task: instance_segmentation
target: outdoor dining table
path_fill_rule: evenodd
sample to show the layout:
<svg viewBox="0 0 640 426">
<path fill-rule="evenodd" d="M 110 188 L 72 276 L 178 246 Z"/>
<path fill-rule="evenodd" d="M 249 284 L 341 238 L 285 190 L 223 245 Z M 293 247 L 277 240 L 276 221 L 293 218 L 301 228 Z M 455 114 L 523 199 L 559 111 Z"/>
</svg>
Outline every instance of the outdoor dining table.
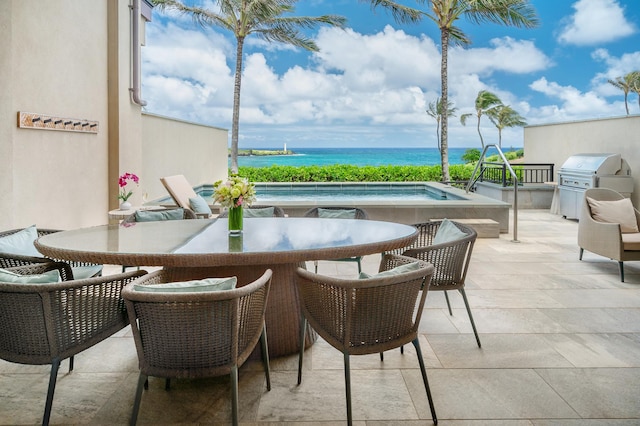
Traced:
<svg viewBox="0 0 640 426">
<path fill-rule="evenodd" d="M 111 224 L 58 232 L 41 237 L 35 243 L 38 250 L 47 256 L 61 260 L 146 267 L 159 266 L 166 268 L 178 268 L 196 278 L 238 276 L 238 283 L 248 283 L 256 279 L 268 268 L 274 270 L 265 319 L 271 357 L 296 353 L 299 349 L 300 314 L 296 288 L 296 269 L 306 261 L 335 259 L 379 253 L 410 245 L 418 236 L 414 227 L 398 223 L 368 220 L 312 218 L 245 218 L 243 233 L 238 236 L 230 236 L 227 219 L 209 219 L 139 222 L 129 226 Z M 314 335 L 307 335 L 307 342 L 312 343 Z"/>
</svg>

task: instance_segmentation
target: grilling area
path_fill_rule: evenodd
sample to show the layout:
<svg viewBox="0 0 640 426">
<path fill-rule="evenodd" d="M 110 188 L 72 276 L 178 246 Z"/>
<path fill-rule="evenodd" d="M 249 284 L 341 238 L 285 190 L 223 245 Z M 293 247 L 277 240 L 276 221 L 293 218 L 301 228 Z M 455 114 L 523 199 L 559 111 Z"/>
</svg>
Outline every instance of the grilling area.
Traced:
<svg viewBox="0 0 640 426">
<path fill-rule="evenodd" d="M 574 155 L 568 158 L 559 170 L 558 175 L 559 207 L 561 215 L 568 219 L 580 219 L 580 204 L 586 190 L 592 188 L 606 188 L 614 190 L 627 197 L 631 196 L 634 184 L 628 162 L 619 154 L 603 153 L 587 153 Z"/>
</svg>

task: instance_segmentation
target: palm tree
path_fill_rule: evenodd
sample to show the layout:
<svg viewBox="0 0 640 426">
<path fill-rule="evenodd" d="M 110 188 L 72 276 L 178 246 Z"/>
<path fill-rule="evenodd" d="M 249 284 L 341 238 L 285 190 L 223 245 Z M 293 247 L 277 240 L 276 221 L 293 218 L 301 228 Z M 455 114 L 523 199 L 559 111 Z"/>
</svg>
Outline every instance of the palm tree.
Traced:
<svg viewBox="0 0 640 426">
<path fill-rule="evenodd" d="M 438 150 L 441 151 L 440 140 L 440 126 L 441 122 L 442 112 L 443 105 L 440 98 L 436 98 L 436 102 L 430 102 L 427 111 L 426 109 L 427 114 L 435 119 L 437 125 L 436 130 Z M 447 116 L 455 116 L 455 112 L 457 111 L 457 108 L 453 107 L 453 103 L 449 102 L 447 110 Z"/>
<path fill-rule="evenodd" d="M 430 11 L 426 15 L 437 24 L 440 30 L 441 40 L 441 98 L 443 104 L 448 105 L 448 46 L 454 44 L 466 46 L 472 42 L 461 29 L 454 25 L 457 20 L 464 17 L 477 24 L 488 22 L 518 27 L 531 28 L 537 26 L 538 20 L 535 11 L 527 0 L 415 0 L 420 4 L 428 4 Z M 445 111 L 441 119 L 441 156 L 443 180 L 450 181 L 448 158 L 448 117 Z"/>
<path fill-rule="evenodd" d="M 389 0 L 369 0 L 371 4 L 372 10 L 379 6 L 390 11 L 395 21 L 399 23 L 417 23 L 422 19 L 423 15 L 421 11 L 417 9 L 411 8 Z"/>
<path fill-rule="evenodd" d="M 316 28 L 320 24 L 343 27 L 346 21 L 344 17 L 333 15 L 324 15 L 315 17 L 282 16 L 294 12 L 294 5 L 298 0 L 216 0 L 212 2 L 215 9 L 210 10 L 195 6 L 188 6 L 177 0 L 154 0 L 154 4 L 161 10 L 171 9 L 190 14 L 197 23 L 203 26 L 217 26 L 232 32 L 236 39 L 235 78 L 233 106 L 231 152 L 231 173 L 238 173 L 238 143 L 241 81 L 244 43 L 247 36 L 254 34 L 268 42 L 279 42 L 312 51 L 319 51 L 315 42 L 303 34 L 300 30 Z"/>
<path fill-rule="evenodd" d="M 475 105 L 477 120 L 477 130 L 480 137 L 481 145 L 483 151 L 485 146 L 480 127 L 482 114 L 491 115 L 497 107 L 502 105 L 502 103 L 498 96 L 486 90 L 479 91 L 475 101 Z M 469 113 L 461 115 L 461 123 L 466 126 L 466 120 L 475 114 Z"/>
<path fill-rule="evenodd" d="M 501 135 L 502 129 L 509 127 L 521 127 L 527 125 L 527 123 L 521 115 L 511 107 L 507 105 L 498 105 L 486 114 L 499 131 L 499 143 L 498 145 L 501 149 Z"/>
<path fill-rule="evenodd" d="M 638 96 L 638 104 L 640 108 L 640 71 L 635 71 L 631 73 L 633 74 L 632 80 L 632 84 L 630 88 L 630 91 L 637 94 Z"/>
<path fill-rule="evenodd" d="M 623 91 L 625 104 L 626 114 L 629 115 L 628 99 L 628 95 L 630 91 L 634 91 L 636 83 L 635 82 L 638 78 L 636 74 L 638 72 L 631 72 L 622 77 L 618 77 L 614 80 L 609 79 L 608 82 L 617 88 Z"/>
</svg>

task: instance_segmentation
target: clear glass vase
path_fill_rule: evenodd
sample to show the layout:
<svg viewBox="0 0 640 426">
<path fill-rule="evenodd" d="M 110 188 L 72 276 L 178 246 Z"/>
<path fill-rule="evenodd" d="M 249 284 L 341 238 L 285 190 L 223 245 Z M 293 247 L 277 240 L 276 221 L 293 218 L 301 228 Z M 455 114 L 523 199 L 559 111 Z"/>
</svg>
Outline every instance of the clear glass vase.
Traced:
<svg viewBox="0 0 640 426">
<path fill-rule="evenodd" d="M 230 234 L 238 234 L 242 232 L 243 228 L 243 206 L 238 206 L 240 207 L 235 207 L 229 208 L 228 217 L 228 226 Z"/>
</svg>

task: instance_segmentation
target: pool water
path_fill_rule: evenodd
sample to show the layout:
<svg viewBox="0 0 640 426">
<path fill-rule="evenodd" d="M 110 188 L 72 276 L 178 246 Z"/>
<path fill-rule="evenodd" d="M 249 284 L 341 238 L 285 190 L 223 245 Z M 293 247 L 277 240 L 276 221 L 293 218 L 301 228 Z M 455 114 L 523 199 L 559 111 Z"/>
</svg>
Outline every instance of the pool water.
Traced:
<svg viewBox="0 0 640 426">
<path fill-rule="evenodd" d="M 355 201 L 382 200 L 389 201 L 462 200 L 465 198 L 438 189 L 423 183 L 298 183 L 255 183 L 258 204 L 275 203 L 282 201 L 335 201 L 346 200 Z M 213 190 L 205 186 L 198 193 L 206 199 L 212 195 Z"/>
</svg>

